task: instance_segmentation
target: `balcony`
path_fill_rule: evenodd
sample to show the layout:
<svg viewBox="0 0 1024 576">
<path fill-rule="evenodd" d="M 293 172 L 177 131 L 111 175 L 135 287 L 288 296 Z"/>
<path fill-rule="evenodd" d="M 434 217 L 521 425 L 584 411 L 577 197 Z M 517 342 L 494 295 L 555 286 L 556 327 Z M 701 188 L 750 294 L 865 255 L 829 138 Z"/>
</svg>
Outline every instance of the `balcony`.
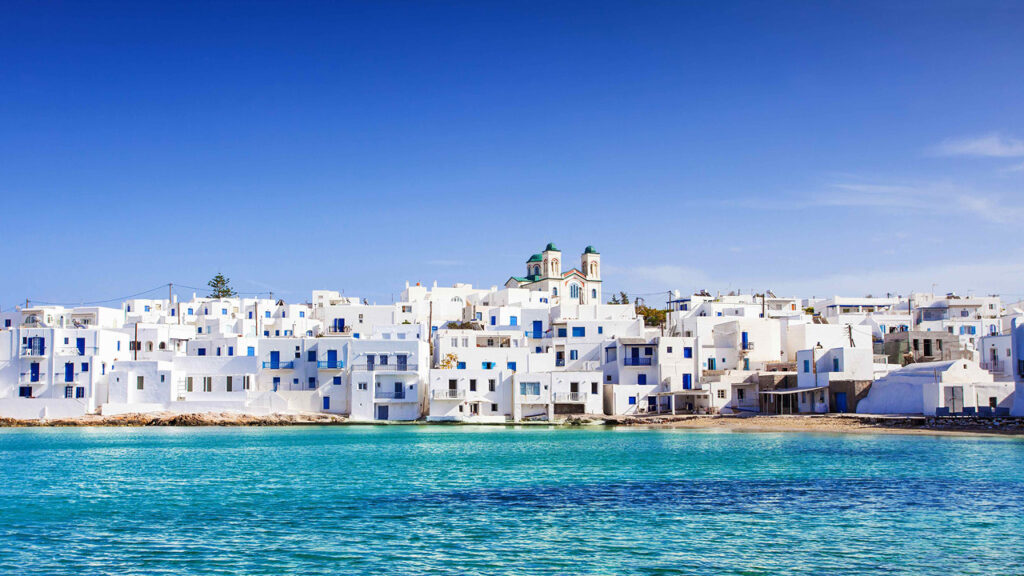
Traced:
<svg viewBox="0 0 1024 576">
<path fill-rule="evenodd" d="M 334 326 L 329 326 L 326 330 L 326 334 L 339 335 L 352 334 L 353 330 L 352 326 L 345 326 L 339 329 Z"/>
<path fill-rule="evenodd" d="M 436 400 L 461 400 L 465 398 L 465 390 L 449 389 L 443 389 L 441 390 L 432 390 L 431 395 L 431 399 Z"/>
<path fill-rule="evenodd" d="M 1005 364 L 1003 360 L 996 360 L 993 359 L 980 363 L 980 367 L 985 370 L 996 373 L 1002 373 L 1005 368 Z"/>
<path fill-rule="evenodd" d="M 650 366 L 652 363 L 652 358 L 648 357 L 644 358 L 642 357 L 627 357 L 623 359 L 625 366 Z"/>
<path fill-rule="evenodd" d="M 532 338 L 539 339 L 545 337 L 544 333 L 540 331 L 527 331 L 523 334 L 528 338 Z"/>
<path fill-rule="evenodd" d="M 352 367 L 353 370 L 360 370 L 378 372 L 398 372 L 417 371 L 417 365 L 410 363 L 382 364 L 370 363 L 363 363 L 361 364 L 354 364 Z"/>
<path fill-rule="evenodd" d="M 586 403 L 588 396 L 588 394 L 584 392 L 567 392 L 563 393 L 555 393 L 555 403 Z"/>
<path fill-rule="evenodd" d="M 262 369 L 279 370 L 288 370 L 294 368 L 294 361 L 281 361 L 279 362 L 262 362 Z"/>
<path fill-rule="evenodd" d="M 335 360 L 333 361 L 318 361 L 317 364 L 318 369 L 344 369 L 344 361 L 340 360 Z"/>
<path fill-rule="evenodd" d="M 26 356 L 41 357 L 46 355 L 45 350 L 46 349 L 42 349 L 34 347 L 23 347 L 22 346 L 20 356 Z"/>
<path fill-rule="evenodd" d="M 409 393 L 405 390 L 392 390 L 388 391 L 382 390 L 377 390 L 375 394 L 375 400 L 394 400 L 398 401 L 405 400 L 413 401 L 417 400 L 415 393 Z"/>
</svg>

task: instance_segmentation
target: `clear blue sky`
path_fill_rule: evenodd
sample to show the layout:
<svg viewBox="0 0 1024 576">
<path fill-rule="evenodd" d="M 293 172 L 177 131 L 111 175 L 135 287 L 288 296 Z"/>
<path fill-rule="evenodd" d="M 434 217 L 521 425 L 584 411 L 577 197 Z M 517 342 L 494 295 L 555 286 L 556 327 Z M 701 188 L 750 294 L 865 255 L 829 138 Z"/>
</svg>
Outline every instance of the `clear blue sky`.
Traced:
<svg viewBox="0 0 1024 576">
<path fill-rule="evenodd" d="M 804 296 L 932 289 L 1024 294 L 1024 251 L 1019 240 L 1024 207 L 1024 2 L 689 2 L 255 3 L 5 2 L 0 23 L 0 245 L 5 256 L 0 303 L 5 308 L 20 301 L 87 301 L 127 294 L 170 281 L 199 286 L 220 269 L 243 291 L 269 290 L 295 302 L 324 287 L 386 303 L 408 281 L 500 285 L 550 240 L 573 262 L 588 243 L 602 251 L 607 291 L 765 289 Z"/>
</svg>

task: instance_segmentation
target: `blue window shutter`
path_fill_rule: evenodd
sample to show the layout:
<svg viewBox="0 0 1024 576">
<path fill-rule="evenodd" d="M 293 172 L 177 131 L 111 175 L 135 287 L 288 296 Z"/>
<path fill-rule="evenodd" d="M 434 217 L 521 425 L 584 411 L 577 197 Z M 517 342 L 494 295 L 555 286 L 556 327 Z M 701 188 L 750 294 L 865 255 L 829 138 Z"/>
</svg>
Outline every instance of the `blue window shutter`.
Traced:
<svg viewBox="0 0 1024 576">
<path fill-rule="evenodd" d="M 508 362 L 507 364 L 507 368 L 510 370 L 515 371 L 516 369 L 516 362 Z"/>
<path fill-rule="evenodd" d="M 645 374 L 638 374 L 637 384 L 642 385 L 646 385 L 647 381 L 647 375 Z"/>
</svg>

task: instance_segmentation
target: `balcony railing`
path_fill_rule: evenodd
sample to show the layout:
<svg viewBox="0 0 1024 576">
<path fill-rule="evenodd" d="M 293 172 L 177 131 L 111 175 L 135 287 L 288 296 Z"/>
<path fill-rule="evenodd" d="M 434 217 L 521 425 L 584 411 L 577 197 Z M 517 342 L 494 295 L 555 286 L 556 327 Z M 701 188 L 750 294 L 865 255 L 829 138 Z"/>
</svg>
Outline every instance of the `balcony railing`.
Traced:
<svg viewBox="0 0 1024 576">
<path fill-rule="evenodd" d="M 382 390 L 378 390 L 375 394 L 375 399 L 381 399 L 402 400 L 406 398 L 406 394 L 405 390 L 394 390 L 388 391 Z"/>
<path fill-rule="evenodd" d="M 568 392 L 564 393 L 555 393 L 555 403 L 578 403 L 587 401 L 588 394 L 584 392 Z"/>
<path fill-rule="evenodd" d="M 344 360 L 336 360 L 334 361 L 318 361 L 316 366 L 320 369 L 344 369 Z"/>
<path fill-rule="evenodd" d="M 439 390 L 433 390 L 430 397 L 435 400 L 460 400 L 465 398 L 465 390 L 449 389 L 443 389 Z"/>
<path fill-rule="evenodd" d="M 524 333 L 527 338 L 533 338 L 540 339 L 546 337 L 542 331 L 526 331 Z"/>
<path fill-rule="evenodd" d="M 293 369 L 294 365 L 294 361 L 281 361 L 277 362 L 262 362 L 262 368 L 265 369 L 277 370 L 278 369 L 284 370 L 289 369 Z"/>
<path fill-rule="evenodd" d="M 981 368 L 987 370 L 991 372 L 1003 372 L 1005 365 L 1004 360 L 988 360 L 980 363 Z"/>
<path fill-rule="evenodd" d="M 399 363 L 395 364 L 385 364 L 383 365 L 375 363 L 363 363 L 351 365 L 353 370 L 360 370 L 382 372 L 394 372 L 417 371 L 417 365 L 413 363 L 407 363 L 403 364 Z"/>
<path fill-rule="evenodd" d="M 649 357 L 645 358 L 639 357 L 625 357 L 624 360 L 624 366 L 650 366 L 652 363 L 652 359 Z"/>
</svg>

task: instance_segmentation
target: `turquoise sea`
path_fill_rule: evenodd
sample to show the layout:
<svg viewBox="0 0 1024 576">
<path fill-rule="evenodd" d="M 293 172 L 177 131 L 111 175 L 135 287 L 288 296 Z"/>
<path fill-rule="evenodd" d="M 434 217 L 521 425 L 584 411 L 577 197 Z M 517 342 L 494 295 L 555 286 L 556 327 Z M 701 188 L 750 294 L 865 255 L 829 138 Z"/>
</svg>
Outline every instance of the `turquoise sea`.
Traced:
<svg viewBox="0 0 1024 576">
<path fill-rule="evenodd" d="M 360 427 L 0 429 L 0 574 L 175 574 L 423 574 L 1024 574 L 1024 440 L 1007 438 L 882 435 L 767 434 L 629 429 L 570 429 L 433 426 Z"/>
</svg>

